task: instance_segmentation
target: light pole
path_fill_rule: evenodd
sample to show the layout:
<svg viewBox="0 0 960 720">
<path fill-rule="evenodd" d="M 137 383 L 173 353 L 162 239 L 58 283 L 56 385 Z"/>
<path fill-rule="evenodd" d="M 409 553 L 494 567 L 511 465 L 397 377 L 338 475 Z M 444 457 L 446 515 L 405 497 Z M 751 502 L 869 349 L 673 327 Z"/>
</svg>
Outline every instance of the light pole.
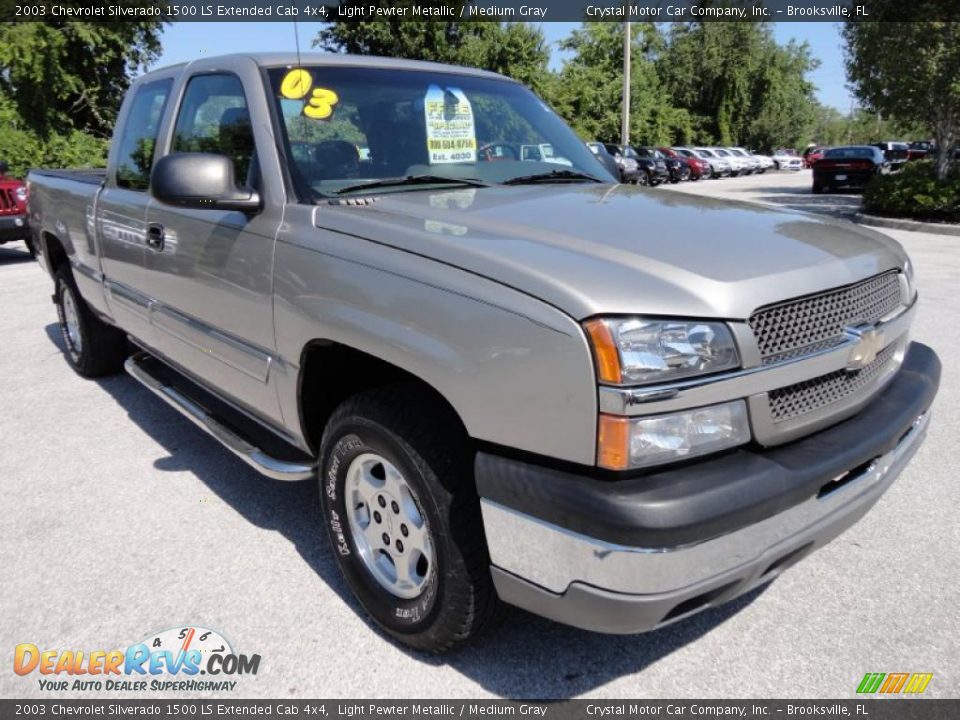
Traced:
<svg viewBox="0 0 960 720">
<path fill-rule="evenodd" d="M 631 57 L 631 23 L 627 20 L 624 24 L 624 29 L 623 52 L 624 56 L 623 75 L 623 101 L 621 135 L 622 144 L 625 148 L 629 143 L 630 101 L 630 79 Z M 629 0 L 626 4 L 629 13 Z"/>
</svg>

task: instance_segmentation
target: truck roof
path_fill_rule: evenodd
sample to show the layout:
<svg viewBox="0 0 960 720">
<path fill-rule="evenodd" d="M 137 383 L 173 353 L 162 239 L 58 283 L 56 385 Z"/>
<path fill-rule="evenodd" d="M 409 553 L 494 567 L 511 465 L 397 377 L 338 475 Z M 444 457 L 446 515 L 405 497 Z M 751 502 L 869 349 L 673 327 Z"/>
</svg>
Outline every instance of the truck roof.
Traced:
<svg viewBox="0 0 960 720">
<path fill-rule="evenodd" d="M 155 74 L 167 73 L 172 69 L 188 67 L 196 63 L 215 64 L 219 61 L 227 62 L 237 59 L 250 59 L 259 65 L 265 67 L 281 67 L 303 65 L 316 65 L 336 67 L 360 67 L 414 71 L 418 70 L 484 77 L 496 79 L 515 81 L 499 73 L 468 67 L 423 61 L 373 56 L 366 56 L 332 53 L 304 53 L 286 52 L 262 52 L 258 53 L 241 53 L 202 57 L 194 61 L 175 64 L 153 69 L 138 79 L 148 78 Z"/>
</svg>

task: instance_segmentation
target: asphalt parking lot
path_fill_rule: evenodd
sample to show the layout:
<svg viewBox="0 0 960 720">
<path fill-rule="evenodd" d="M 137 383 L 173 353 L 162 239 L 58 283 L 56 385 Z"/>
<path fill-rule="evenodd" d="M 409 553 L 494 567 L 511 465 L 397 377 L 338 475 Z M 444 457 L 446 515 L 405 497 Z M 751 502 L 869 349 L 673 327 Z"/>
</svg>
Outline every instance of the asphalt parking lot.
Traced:
<svg viewBox="0 0 960 720">
<path fill-rule="evenodd" d="M 926 696 L 960 696 L 960 523 L 956 522 L 956 457 L 960 450 L 960 297 L 960 238 L 888 230 L 914 257 L 922 304 L 913 337 L 934 346 L 944 362 L 943 381 L 927 443 L 881 502 L 854 528 L 767 587 L 726 606 L 645 636 L 615 637 L 580 632 L 518 612 L 474 646 L 440 658 L 409 652 L 389 642 L 366 622 L 338 573 L 319 524 L 317 490 L 312 482 L 285 484 L 265 480 L 125 375 L 93 383 L 76 377 L 62 357 L 49 279 L 18 245 L 0 247 L 0 366 L 3 378 L 0 477 L 3 493 L 0 533 L 0 697 L 84 696 L 40 691 L 36 674 L 20 678 L 12 670 L 13 647 L 28 641 L 44 648 L 96 650 L 125 647 L 155 631 L 191 624 L 219 630 L 238 652 L 261 654 L 261 669 L 223 697 L 296 697 L 465 698 L 482 696 L 651 698 L 662 697 L 851 697 L 865 672 L 934 672 Z M 810 195 L 808 171 L 661 187 L 649 192 L 695 192 L 841 216 L 852 214 L 857 195 Z"/>
</svg>

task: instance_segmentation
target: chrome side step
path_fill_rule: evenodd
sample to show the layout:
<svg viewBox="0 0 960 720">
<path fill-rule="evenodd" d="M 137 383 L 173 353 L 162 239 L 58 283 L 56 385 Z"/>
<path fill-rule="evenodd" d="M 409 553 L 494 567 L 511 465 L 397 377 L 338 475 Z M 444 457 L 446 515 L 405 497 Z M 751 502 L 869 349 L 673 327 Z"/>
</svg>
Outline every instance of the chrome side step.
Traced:
<svg viewBox="0 0 960 720">
<path fill-rule="evenodd" d="M 217 440 L 235 455 L 262 474 L 275 480 L 288 481 L 299 481 L 315 477 L 316 465 L 284 461 L 269 455 L 240 436 L 233 430 L 225 426 L 206 410 L 183 393 L 157 377 L 145 366 L 144 361 L 153 358 L 149 354 L 141 352 L 129 357 L 125 363 L 125 371 L 163 400 Z"/>
</svg>

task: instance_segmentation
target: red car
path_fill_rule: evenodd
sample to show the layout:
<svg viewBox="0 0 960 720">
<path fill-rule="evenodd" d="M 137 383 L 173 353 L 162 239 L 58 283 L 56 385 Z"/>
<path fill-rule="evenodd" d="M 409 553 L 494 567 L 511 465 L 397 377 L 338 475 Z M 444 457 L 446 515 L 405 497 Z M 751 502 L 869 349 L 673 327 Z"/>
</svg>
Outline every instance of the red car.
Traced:
<svg viewBox="0 0 960 720">
<path fill-rule="evenodd" d="M 710 177 L 712 171 L 710 164 L 706 161 L 696 156 L 692 151 L 682 148 L 660 147 L 659 150 L 669 157 L 672 157 L 684 161 L 690 169 L 690 180 L 697 180 L 704 176 Z"/>
<path fill-rule="evenodd" d="M 8 167 L 5 162 L 0 161 L 0 244 L 18 240 L 27 241 L 28 247 L 32 251 L 30 240 L 30 232 L 27 220 L 27 189 L 24 183 L 7 175 Z"/>
<path fill-rule="evenodd" d="M 824 153 L 827 148 L 820 146 L 810 146 L 803 151 L 802 156 L 805 168 L 812 168 L 817 161 L 823 158 Z"/>
</svg>

